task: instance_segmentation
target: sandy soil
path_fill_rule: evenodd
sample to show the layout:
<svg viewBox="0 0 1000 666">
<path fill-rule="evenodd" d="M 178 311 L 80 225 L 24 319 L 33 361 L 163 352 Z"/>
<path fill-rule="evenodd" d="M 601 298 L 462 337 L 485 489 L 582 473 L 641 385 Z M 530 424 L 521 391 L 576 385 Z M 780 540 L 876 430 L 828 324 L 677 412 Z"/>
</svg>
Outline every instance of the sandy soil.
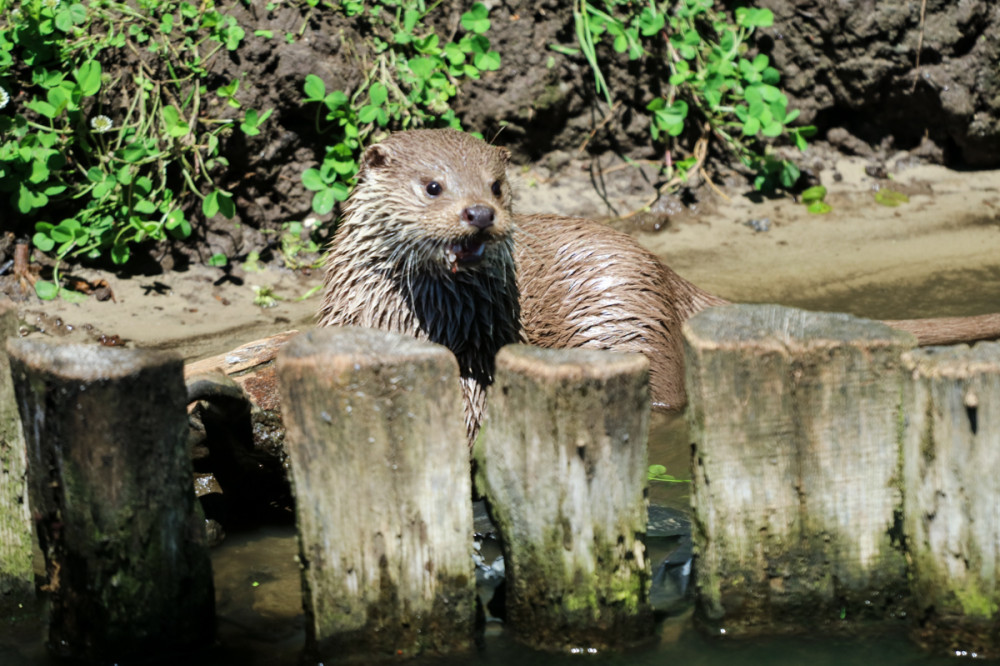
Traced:
<svg viewBox="0 0 1000 666">
<path fill-rule="evenodd" d="M 894 209 L 874 203 L 873 187 L 877 181 L 865 176 L 863 160 L 845 160 L 821 174 L 833 211 L 825 215 L 809 215 L 804 206 L 786 198 L 757 203 L 737 192 L 706 206 L 695 216 L 684 216 L 658 233 L 638 233 L 639 240 L 686 278 L 732 300 L 781 303 L 805 308 L 848 311 L 864 316 L 891 318 L 971 314 L 1000 311 L 1000 172 L 959 173 L 938 167 L 917 167 L 897 173 L 891 186 L 910 195 L 910 201 Z M 124 278 L 76 270 L 82 277 L 108 279 L 115 294 L 115 301 L 80 303 L 27 301 L 20 307 L 26 333 L 86 340 L 116 335 L 132 346 L 177 349 L 188 361 L 223 352 L 241 343 L 278 332 L 311 326 L 320 297 L 296 300 L 321 281 L 320 271 L 304 274 L 273 268 L 251 273 L 235 267 L 230 278 L 219 269 L 198 266 L 187 271 L 152 277 Z M 519 210 L 603 216 L 608 210 L 590 175 L 572 164 L 554 176 L 525 169 L 518 174 Z M 637 207 L 650 197 L 652 186 L 621 169 L 599 183 L 611 197 L 607 200 L 620 214 Z M 254 306 L 254 285 L 270 287 L 278 299 L 272 308 Z M 771 230 L 757 233 L 745 222 L 768 219 Z"/>
</svg>

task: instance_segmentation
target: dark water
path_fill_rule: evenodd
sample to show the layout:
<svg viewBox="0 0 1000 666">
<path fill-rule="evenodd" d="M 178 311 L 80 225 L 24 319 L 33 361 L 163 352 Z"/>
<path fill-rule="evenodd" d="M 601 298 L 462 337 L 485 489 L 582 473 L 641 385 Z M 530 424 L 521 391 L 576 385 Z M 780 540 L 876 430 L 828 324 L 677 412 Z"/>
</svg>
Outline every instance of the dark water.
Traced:
<svg viewBox="0 0 1000 666">
<path fill-rule="evenodd" d="M 144 663 L 197 666 L 300 666 L 300 652 L 305 640 L 294 527 L 280 525 L 228 536 L 224 543 L 212 551 L 217 599 L 218 637 L 216 646 L 201 653 L 155 659 Z M 628 652 L 581 655 L 539 653 L 520 647 L 505 637 L 501 623 L 490 622 L 487 627 L 485 649 L 463 657 L 409 662 L 419 664 L 446 664 L 544 666 L 582 663 L 636 666 L 671 664 L 718 666 L 733 664 L 771 665 L 882 664 L 889 666 L 954 663 L 953 658 L 926 655 L 899 634 L 854 639 L 821 635 L 738 641 L 706 636 L 694 628 L 690 604 L 681 604 L 674 616 L 661 619 L 654 643 Z M 44 651 L 41 612 L 24 611 L 19 622 L 6 617 L 0 625 L 0 666 L 40 666 L 55 663 Z M 683 418 L 655 416 L 651 430 L 649 462 L 664 465 L 670 474 L 683 478 L 687 473 L 690 448 Z M 651 483 L 650 500 L 657 505 L 688 511 L 689 483 Z M 664 556 L 656 538 L 649 541 L 654 563 Z"/>
</svg>

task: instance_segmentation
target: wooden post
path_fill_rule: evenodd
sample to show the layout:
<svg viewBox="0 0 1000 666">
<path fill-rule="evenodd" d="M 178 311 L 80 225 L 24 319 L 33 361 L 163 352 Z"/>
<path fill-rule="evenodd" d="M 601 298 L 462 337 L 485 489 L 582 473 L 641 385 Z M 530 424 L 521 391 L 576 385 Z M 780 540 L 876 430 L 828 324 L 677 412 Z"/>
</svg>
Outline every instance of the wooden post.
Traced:
<svg viewBox="0 0 1000 666">
<path fill-rule="evenodd" d="M 28 498 L 25 459 L 25 445 L 10 373 L 10 366 L 6 353 L 0 353 L 0 609 L 12 608 L 34 597 L 32 529 Z M 12 301 L 0 299 L 0 345 L 17 336 L 17 316 Z"/>
<path fill-rule="evenodd" d="M 31 504 L 46 565 L 49 607 L 48 646 L 57 655 L 103 662 L 180 650 L 211 642 L 214 631 L 214 598 L 209 559 L 205 548 L 203 520 L 195 509 L 191 464 L 187 449 L 186 399 L 181 358 L 159 353 L 81 345 L 53 345 L 27 339 L 8 342 L 12 373 L 28 450 L 28 477 Z"/>
<path fill-rule="evenodd" d="M 716 630 L 730 634 L 779 631 L 841 621 L 894 616 L 905 593 L 905 563 L 900 544 L 899 439 L 901 435 L 902 353 L 915 345 L 914 337 L 881 324 L 841 314 L 816 313 L 769 305 L 731 305 L 708 310 L 690 319 L 683 327 L 693 462 L 697 592 L 701 618 Z"/>
<path fill-rule="evenodd" d="M 486 497 L 505 546 L 507 623 L 517 640 L 540 649 L 585 651 L 633 644 L 652 636 L 653 625 L 648 596 L 651 568 L 645 552 L 647 455 L 646 442 L 649 419 L 648 362 L 642 355 L 585 350 L 553 350 L 511 344 L 500 351 L 487 416 L 476 447 L 477 486 Z"/>
<path fill-rule="evenodd" d="M 296 502 L 307 626 L 307 651 L 317 658 L 367 662 L 381 658 L 464 651 L 472 647 L 475 606 L 472 543 L 471 482 L 458 366 L 452 353 L 444 347 L 387 332 L 355 327 L 331 327 L 303 333 L 288 343 L 277 356 L 277 372 Z"/>
<path fill-rule="evenodd" d="M 1000 343 L 980 343 L 973 347 L 928 348 L 914 351 L 905 358 L 914 378 L 907 397 L 907 421 L 903 443 L 906 542 L 911 561 L 912 587 L 919 625 L 917 631 L 922 642 L 953 654 L 962 652 L 988 658 L 1000 657 L 1000 435 Z"/>
</svg>

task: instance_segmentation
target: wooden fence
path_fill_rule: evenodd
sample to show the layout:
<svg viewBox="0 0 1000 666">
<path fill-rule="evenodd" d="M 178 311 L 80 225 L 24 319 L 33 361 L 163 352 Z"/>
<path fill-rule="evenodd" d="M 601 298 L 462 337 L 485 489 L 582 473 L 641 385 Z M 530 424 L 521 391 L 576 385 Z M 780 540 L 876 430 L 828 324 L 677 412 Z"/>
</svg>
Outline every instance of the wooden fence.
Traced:
<svg viewBox="0 0 1000 666">
<path fill-rule="evenodd" d="M 698 615 L 703 625 L 726 635 L 770 633 L 874 621 L 911 623 L 919 639 L 933 646 L 997 655 L 1000 533 L 1000 344 L 915 350 L 913 338 L 872 322 L 769 306 L 725 306 L 700 314 L 685 325 L 691 439 Z M 275 363 L 297 511 L 309 656 L 358 663 L 422 654 L 459 654 L 472 648 L 476 632 L 470 472 L 455 357 L 441 347 L 378 331 L 346 328 L 311 331 L 286 344 Z M 0 589 L 7 600 L 34 595 L 29 546 L 36 537 L 46 560 L 50 647 L 59 654 L 104 661 L 158 648 L 162 641 L 180 649 L 210 641 L 214 610 L 203 532 L 198 526 L 183 435 L 186 422 L 182 364 L 170 355 L 10 340 L 11 373 L 0 369 Z M 499 354 L 490 410 L 475 449 L 476 481 L 505 540 L 508 628 L 519 641 L 540 649 L 619 648 L 652 638 L 655 628 L 649 602 L 650 566 L 644 545 L 648 366 L 642 356 L 511 346 Z M 0 330 L 11 336 L 13 313 L 0 307 Z M 16 427 L 11 395 L 16 394 L 23 430 Z"/>
</svg>

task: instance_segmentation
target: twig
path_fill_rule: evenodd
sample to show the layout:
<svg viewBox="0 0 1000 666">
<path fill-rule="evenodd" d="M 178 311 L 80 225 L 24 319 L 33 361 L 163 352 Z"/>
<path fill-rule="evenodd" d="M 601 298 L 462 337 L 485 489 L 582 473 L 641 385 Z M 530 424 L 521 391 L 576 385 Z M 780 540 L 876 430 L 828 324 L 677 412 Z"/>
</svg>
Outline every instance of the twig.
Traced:
<svg viewBox="0 0 1000 666">
<path fill-rule="evenodd" d="M 590 140 L 594 137 L 599 130 L 609 123 L 613 117 L 615 112 L 621 105 L 621 101 L 619 100 L 614 104 L 606 115 L 594 128 L 589 134 L 578 149 L 578 154 L 583 153 Z"/>
</svg>

